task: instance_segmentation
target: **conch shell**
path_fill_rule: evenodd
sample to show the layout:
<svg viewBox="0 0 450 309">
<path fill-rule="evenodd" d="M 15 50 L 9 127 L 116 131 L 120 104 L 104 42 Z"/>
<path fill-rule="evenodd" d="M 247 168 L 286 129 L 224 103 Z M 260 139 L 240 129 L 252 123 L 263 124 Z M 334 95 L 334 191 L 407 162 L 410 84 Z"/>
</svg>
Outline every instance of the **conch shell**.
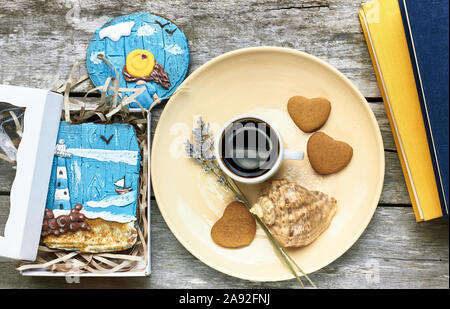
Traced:
<svg viewBox="0 0 450 309">
<path fill-rule="evenodd" d="M 335 199 L 319 191 L 310 191 L 303 187 L 295 183 L 283 179 L 271 181 L 265 189 L 263 189 L 262 195 L 253 206 L 250 211 L 259 217 L 264 223 L 273 235 L 283 247 L 299 247 L 308 245 L 318 238 L 320 234 L 326 230 L 330 224 L 337 210 L 337 203 Z"/>
</svg>

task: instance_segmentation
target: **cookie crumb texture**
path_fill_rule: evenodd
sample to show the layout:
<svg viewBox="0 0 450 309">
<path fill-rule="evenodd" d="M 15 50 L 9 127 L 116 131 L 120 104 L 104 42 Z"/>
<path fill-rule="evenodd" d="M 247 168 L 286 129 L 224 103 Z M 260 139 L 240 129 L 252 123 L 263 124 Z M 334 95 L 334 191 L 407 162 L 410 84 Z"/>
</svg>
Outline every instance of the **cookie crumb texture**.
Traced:
<svg viewBox="0 0 450 309">
<path fill-rule="evenodd" d="M 229 248 L 236 248 L 249 245 L 254 239 L 256 232 L 256 224 L 255 220 L 245 205 L 236 201 L 229 204 L 226 208 L 223 215 L 214 225 L 211 230 L 211 237 L 215 243 L 221 246 Z"/>
<path fill-rule="evenodd" d="M 353 154 L 353 148 L 348 144 L 344 142 L 335 140 L 323 132 L 315 132 L 309 139 L 307 145 L 307 151 L 309 160 L 314 170 L 321 175 L 329 175 L 338 172 L 346 167 L 351 161 Z"/>
<path fill-rule="evenodd" d="M 87 253 L 108 252 L 124 250 L 131 247 L 135 244 L 137 237 L 137 232 L 133 222 L 124 223 L 110 222 L 99 218 L 97 219 L 86 219 L 86 223 L 90 226 L 90 231 L 86 230 L 79 230 L 75 232 L 69 231 L 58 236 L 53 235 L 49 235 L 43 238 L 43 243 L 49 247 L 56 249 L 73 250 Z"/>
</svg>

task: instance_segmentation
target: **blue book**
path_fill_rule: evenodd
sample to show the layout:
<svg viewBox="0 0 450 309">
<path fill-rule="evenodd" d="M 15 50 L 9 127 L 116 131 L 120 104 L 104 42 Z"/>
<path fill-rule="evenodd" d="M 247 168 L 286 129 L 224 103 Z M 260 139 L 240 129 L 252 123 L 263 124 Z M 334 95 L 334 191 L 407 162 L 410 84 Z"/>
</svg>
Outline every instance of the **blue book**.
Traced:
<svg viewBox="0 0 450 309">
<path fill-rule="evenodd" d="M 420 101 L 432 159 L 434 167 L 437 185 L 439 191 L 443 216 L 448 219 L 449 185 L 449 4 L 448 0 L 430 0 L 426 1 L 408 0 L 399 0 L 399 4 L 409 48 L 411 61 L 415 77 L 417 89 Z"/>
</svg>

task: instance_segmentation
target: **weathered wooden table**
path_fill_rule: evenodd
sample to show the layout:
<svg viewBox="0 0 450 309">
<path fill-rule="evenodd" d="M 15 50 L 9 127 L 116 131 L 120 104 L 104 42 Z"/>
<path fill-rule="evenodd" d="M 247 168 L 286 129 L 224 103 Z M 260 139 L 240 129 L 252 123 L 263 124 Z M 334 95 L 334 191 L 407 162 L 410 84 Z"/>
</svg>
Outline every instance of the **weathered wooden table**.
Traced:
<svg viewBox="0 0 450 309">
<path fill-rule="evenodd" d="M 449 288 L 449 221 L 438 220 L 419 224 L 415 221 L 392 136 L 373 69 L 357 15 L 361 0 L 349 1 L 241 0 L 162 1 L 64 0 L 53 1 L 33 0 L 2 1 L 0 11 L 0 83 L 50 89 L 57 81 L 66 79 L 73 63 L 77 61 L 84 63 L 86 49 L 93 32 L 109 18 L 142 10 L 160 13 L 174 20 L 182 27 L 189 39 L 192 52 L 190 73 L 208 60 L 225 52 L 244 47 L 267 45 L 289 47 L 310 53 L 332 64 L 347 76 L 366 97 L 378 121 L 384 141 L 386 165 L 385 182 L 378 208 L 366 231 L 350 250 L 332 264 L 311 275 L 314 282 L 322 288 Z M 0 262 L 0 288 L 110 288 L 298 288 L 296 280 L 264 283 L 251 282 L 227 276 L 205 265 L 190 254 L 174 237 L 163 220 L 154 199 L 151 206 L 152 275 L 147 278 L 82 279 L 79 284 L 67 284 L 63 278 L 38 278 L 22 277 L 15 269 L 15 262 Z M 13 177 L 11 170 L 0 159 L 0 228 L 4 227 L 8 212 L 9 193 Z M 162 106 L 155 109 L 153 129 L 162 110 Z M 82 96 L 87 88 L 80 88 L 75 95 Z"/>
</svg>

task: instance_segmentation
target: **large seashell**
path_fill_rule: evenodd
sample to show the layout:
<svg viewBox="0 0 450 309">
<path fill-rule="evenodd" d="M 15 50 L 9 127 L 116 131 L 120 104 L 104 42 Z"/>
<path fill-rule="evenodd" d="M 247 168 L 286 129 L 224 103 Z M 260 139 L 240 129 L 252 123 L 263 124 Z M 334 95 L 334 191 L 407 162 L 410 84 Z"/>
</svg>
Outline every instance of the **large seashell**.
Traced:
<svg viewBox="0 0 450 309">
<path fill-rule="evenodd" d="M 261 195 L 250 211 L 258 216 L 264 223 L 278 241 L 283 247 L 298 247 L 305 246 L 313 242 L 323 232 L 327 229 L 337 210 L 337 203 L 335 199 L 319 191 L 310 191 L 300 185 L 284 180 L 272 180 L 264 190 Z"/>
</svg>

